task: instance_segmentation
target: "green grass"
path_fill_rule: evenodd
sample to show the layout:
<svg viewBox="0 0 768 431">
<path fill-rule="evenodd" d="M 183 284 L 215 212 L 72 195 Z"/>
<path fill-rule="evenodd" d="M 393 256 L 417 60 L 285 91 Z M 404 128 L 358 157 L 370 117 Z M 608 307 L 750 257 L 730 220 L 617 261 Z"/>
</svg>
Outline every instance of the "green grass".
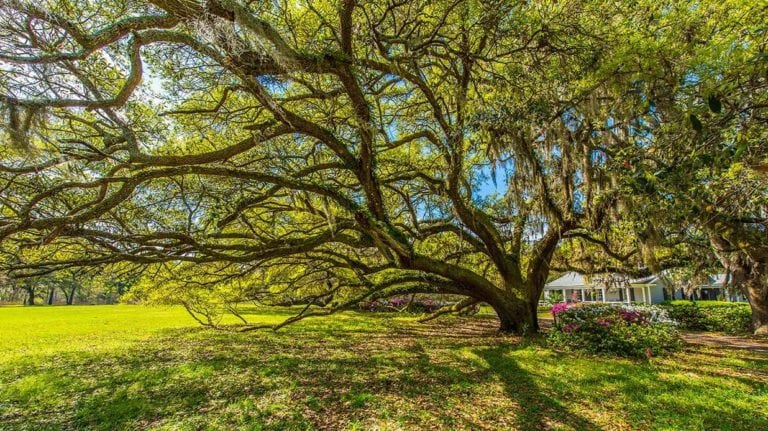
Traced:
<svg viewBox="0 0 768 431">
<path fill-rule="evenodd" d="M 421 429 L 692 430 L 768 430 L 768 356 L 726 349 L 691 348 L 673 357 L 641 362 L 560 354 L 519 338 L 496 335 L 494 321 L 486 316 L 449 319 L 423 325 L 401 315 L 368 315 L 353 313 L 302 322 L 278 332 L 226 332 L 201 329 L 181 309 L 132 306 L 95 306 L 87 307 L 0 307 L 0 430 L 113 430 L 132 429 L 181 430 Z M 274 322 L 286 317 L 288 310 L 256 310 L 250 317 L 255 321 Z"/>
</svg>

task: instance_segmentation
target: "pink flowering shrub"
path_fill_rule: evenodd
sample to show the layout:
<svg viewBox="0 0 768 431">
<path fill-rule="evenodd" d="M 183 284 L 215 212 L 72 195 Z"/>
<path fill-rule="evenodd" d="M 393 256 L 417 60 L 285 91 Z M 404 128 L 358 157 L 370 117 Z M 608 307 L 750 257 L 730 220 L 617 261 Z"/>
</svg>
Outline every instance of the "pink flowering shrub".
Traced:
<svg viewBox="0 0 768 431">
<path fill-rule="evenodd" d="M 554 304 L 551 308 L 551 312 L 552 316 L 556 318 L 559 314 L 563 312 L 569 308 L 569 304 L 565 303 L 556 303 L 558 304 Z"/>
<path fill-rule="evenodd" d="M 644 314 L 639 311 L 635 310 L 629 310 L 621 309 L 619 313 L 620 318 L 629 324 L 645 325 L 649 325 L 649 320 Z"/>
<path fill-rule="evenodd" d="M 639 306 L 635 307 L 603 304 L 585 305 L 576 307 L 558 304 L 551 310 L 556 320 L 548 338 L 549 345 L 554 348 L 563 350 L 580 351 L 589 353 L 641 358 L 656 356 L 676 350 L 681 346 L 680 338 L 671 321 L 660 307 L 648 306 Z"/>
<path fill-rule="evenodd" d="M 570 334 L 579 329 L 580 329 L 581 325 L 579 323 L 570 323 L 564 324 L 562 328 L 563 332 Z"/>
</svg>

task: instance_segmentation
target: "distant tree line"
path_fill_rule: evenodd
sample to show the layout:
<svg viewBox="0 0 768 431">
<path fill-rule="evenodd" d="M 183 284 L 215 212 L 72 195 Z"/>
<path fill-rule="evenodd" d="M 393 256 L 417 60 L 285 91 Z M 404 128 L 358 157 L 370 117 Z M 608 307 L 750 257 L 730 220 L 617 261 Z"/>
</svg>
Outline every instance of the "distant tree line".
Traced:
<svg viewBox="0 0 768 431">
<path fill-rule="evenodd" d="M 0 275 L 0 304 L 49 305 L 106 304 L 114 304 L 119 302 L 121 297 L 127 292 L 135 282 L 136 278 L 126 277 L 115 279 L 111 278 L 115 274 L 99 275 L 80 270 L 62 270 L 54 273 L 32 277 L 16 278 L 5 275 Z"/>
</svg>

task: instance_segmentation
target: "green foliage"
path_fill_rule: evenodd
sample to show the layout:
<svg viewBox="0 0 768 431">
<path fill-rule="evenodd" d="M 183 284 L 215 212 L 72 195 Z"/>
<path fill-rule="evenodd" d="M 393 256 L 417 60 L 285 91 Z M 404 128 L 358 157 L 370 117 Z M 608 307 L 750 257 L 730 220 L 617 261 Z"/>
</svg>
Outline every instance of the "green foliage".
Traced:
<svg viewBox="0 0 768 431">
<path fill-rule="evenodd" d="M 608 329 L 586 329 L 569 332 L 554 330 L 547 336 L 548 343 L 552 348 L 596 354 L 636 358 L 645 358 L 667 354 L 679 350 L 682 344 L 675 330 L 666 325 L 653 325 L 643 326 L 639 325 L 617 324 Z"/>
<path fill-rule="evenodd" d="M 553 309 L 555 324 L 547 339 L 549 345 L 556 349 L 575 351 L 598 354 L 637 358 L 647 358 L 671 353 L 679 349 L 682 345 L 679 335 L 672 325 L 659 316 L 659 311 L 649 307 L 629 307 L 598 305 L 584 305 L 586 306 Z"/>
<path fill-rule="evenodd" d="M 749 305 L 744 303 L 721 302 L 717 301 L 699 301 L 695 302 L 683 301 L 673 301 L 664 305 L 668 310 L 670 318 L 679 322 L 681 328 L 691 330 L 713 331 L 737 334 L 750 332 L 751 320 L 751 311 Z"/>
<path fill-rule="evenodd" d="M 562 303 L 564 299 L 563 296 L 562 292 L 558 291 L 551 291 L 547 297 L 543 299 L 543 300 L 548 307 L 550 307 L 555 304 L 560 303 Z"/>
<path fill-rule="evenodd" d="M 0 304 L 28 304 L 30 294 L 34 294 L 35 300 L 34 305 L 46 304 L 52 298 L 52 305 L 91 304 L 114 304 L 120 301 L 122 295 L 129 291 L 135 282 L 136 277 L 122 272 L 105 268 L 91 268 L 76 270 L 60 270 L 52 273 L 32 277 L 18 278 L 0 278 Z"/>
</svg>

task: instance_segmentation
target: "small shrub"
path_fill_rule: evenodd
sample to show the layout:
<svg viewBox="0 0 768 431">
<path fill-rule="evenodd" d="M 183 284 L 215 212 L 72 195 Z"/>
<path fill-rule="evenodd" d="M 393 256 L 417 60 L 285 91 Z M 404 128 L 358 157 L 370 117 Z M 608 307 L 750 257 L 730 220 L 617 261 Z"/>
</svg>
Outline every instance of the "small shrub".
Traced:
<svg viewBox="0 0 768 431">
<path fill-rule="evenodd" d="M 669 316 L 677 322 L 678 322 L 680 328 L 690 330 L 706 330 L 707 328 L 706 319 L 701 308 L 695 305 L 695 303 L 688 303 L 686 304 L 664 305 L 668 310 Z"/>
<path fill-rule="evenodd" d="M 679 349 L 681 342 L 672 320 L 667 317 L 666 310 L 653 306 L 584 305 L 576 308 L 563 303 L 553 306 L 552 313 L 555 318 L 555 324 L 548 337 L 548 343 L 554 348 L 591 353 L 640 358 L 648 358 L 665 354 Z"/>
<path fill-rule="evenodd" d="M 740 303 L 716 302 L 679 302 L 675 301 L 662 306 L 667 309 L 670 317 L 679 323 L 680 328 L 691 330 L 697 330 L 723 332 L 731 334 L 749 333 L 751 323 L 751 311 L 748 304 Z"/>
<path fill-rule="evenodd" d="M 558 315 L 564 312 L 570 308 L 569 304 L 565 303 L 557 303 L 552 306 L 550 312 L 551 314 L 555 320 L 556 323 Z"/>
<path fill-rule="evenodd" d="M 561 292 L 555 291 L 551 291 L 547 297 L 543 298 L 543 302 L 548 306 L 551 306 L 558 303 L 562 303 L 564 299 L 564 298 Z"/>
<path fill-rule="evenodd" d="M 751 311 L 748 305 L 737 305 L 714 307 L 704 309 L 708 324 L 708 329 L 712 331 L 720 331 L 732 334 L 745 333 L 750 332 L 751 322 Z"/>
</svg>

